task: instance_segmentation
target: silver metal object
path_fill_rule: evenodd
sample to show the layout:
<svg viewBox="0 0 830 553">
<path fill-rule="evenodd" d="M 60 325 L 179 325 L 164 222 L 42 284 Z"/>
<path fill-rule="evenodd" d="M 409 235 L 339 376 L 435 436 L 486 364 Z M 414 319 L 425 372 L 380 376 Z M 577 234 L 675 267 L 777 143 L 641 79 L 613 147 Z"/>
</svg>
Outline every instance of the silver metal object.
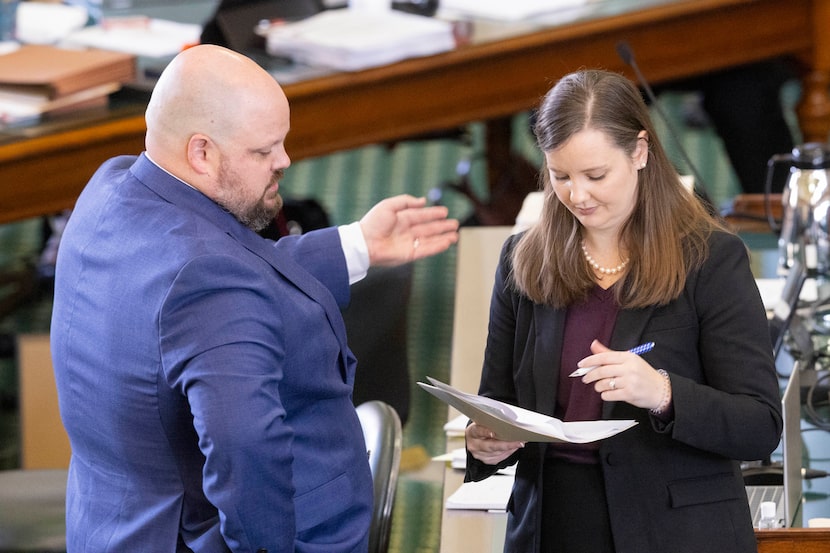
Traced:
<svg viewBox="0 0 830 553">
<path fill-rule="evenodd" d="M 776 156 L 770 163 L 770 172 L 774 163 L 789 162 L 791 166 L 788 179 L 782 194 L 783 219 L 780 236 L 778 242 L 780 267 L 785 270 L 790 269 L 796 259 L 802 261 L 809 270 L 815 274 L 826 276 L 830 276 L 830 145 L 819 143 L 807 143 L 794 148 L 791 155 Z"/>
</svg>

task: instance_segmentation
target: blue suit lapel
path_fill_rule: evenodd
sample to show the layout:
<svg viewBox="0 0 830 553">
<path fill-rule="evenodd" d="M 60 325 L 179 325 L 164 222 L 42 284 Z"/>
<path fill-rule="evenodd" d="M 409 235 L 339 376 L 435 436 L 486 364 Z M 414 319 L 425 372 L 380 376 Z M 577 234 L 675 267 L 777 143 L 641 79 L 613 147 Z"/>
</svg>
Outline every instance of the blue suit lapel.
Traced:
<svg viewBox="0 0 830 553">
<path fill-rule="evenodd" d="M 330 324 L 343 350 L 347 350 L 347 340 L 345 327 L 340 310 L 332 294 L 315 278 L 288 256 L 279 256 L 274 248 L 274 242 L 263 238 L 241 224 L 237 224 L 235 229 L 229 233 L 250 251 L 260 257 L 267 262 L 279 273 L 316 302 L 323 306 Z"/>
<path fill-rule="evenodd" d="M 194 212 L 213 223 L 236 240 L 248 250 L 264 260 L 280 274 L 314 301 L 324 307 L 329 323 L 341 347 L 344 378 L 347 373 L 349 354 L 345 326 L 338 306 L 329 290 L 288 256 L 279 256 L 274 248 L 274 242 L 263 238 L 242 224 L 233 216 L 205 195 L 162 170 L 143 154 L 137 160 L 130 170 L 139 181 L 169 202 Z"/>
</svg>

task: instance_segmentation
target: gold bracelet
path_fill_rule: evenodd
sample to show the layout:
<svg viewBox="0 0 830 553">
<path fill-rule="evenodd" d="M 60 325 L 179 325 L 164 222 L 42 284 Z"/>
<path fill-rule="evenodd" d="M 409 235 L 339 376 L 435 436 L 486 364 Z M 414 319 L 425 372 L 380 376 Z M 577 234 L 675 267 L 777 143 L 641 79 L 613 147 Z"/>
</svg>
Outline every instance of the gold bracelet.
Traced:
<svg viewBox="0 0 830 553">
<path fill-rule="evenodd" d="M 656 370 L 664 377 L 663 396 L 661 402 L 657 407 L 649 410 L 650 413 L 654 415 L 662 415 L 669 405 L 671 400 L 671 387 L 669 375 L 663 368 Z"/>
</svg>

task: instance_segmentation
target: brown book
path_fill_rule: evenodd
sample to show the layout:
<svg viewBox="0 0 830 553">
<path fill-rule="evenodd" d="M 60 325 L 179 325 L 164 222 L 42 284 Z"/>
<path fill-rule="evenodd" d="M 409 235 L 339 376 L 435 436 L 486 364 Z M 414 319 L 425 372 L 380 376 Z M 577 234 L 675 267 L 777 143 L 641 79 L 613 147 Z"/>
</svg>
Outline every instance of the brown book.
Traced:
<svg viewBox="0 0 830 553">
<path fill-rule="evenodd" d="M 83 90 L 109 83 L 125 83 L 136 80 L 136 60 L 133 54 L 96 49 L 67 49 L 46 45 L 24 45 L 13 52 L 0 56 L 0 89 L 30 94 L 39 94 L 51 100 Z"/>
</svg>

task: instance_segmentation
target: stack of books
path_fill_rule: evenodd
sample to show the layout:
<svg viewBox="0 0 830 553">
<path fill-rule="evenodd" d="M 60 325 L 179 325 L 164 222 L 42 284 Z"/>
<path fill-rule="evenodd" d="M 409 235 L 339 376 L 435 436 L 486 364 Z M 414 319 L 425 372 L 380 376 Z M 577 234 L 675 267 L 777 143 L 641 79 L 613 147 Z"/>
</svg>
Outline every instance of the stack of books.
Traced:
<svg viewBox="0 0 830 553">
<path fill-rule="evenodd" d="M 7 124 L 35 121 L 47 114 L 106 105 L 110 94 L 120 89 L 125 84 L 136 79 L 136 62 L 135 55 L 98 49 L 66 49 L 48 45 L 23 45 L 12 52 L 0 56 L 0 123 Z"/>
</svg>

